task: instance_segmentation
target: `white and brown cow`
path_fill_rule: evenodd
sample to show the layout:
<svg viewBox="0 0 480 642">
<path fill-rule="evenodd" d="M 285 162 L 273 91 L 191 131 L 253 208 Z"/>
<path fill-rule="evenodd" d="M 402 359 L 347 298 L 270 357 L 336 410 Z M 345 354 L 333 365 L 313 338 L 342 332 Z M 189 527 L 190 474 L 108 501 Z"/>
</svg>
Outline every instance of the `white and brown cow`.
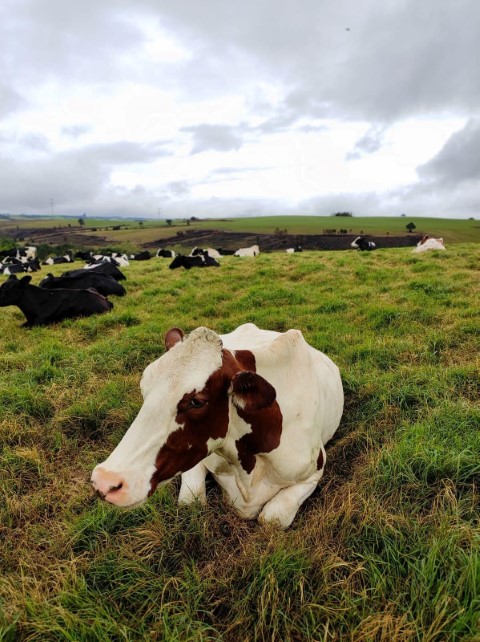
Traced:
<svg viewBox="0 0 480 642">
<path fill-rule="evenodd" d="M 425 235 L 417 244 L 417 246 L 411 251 L 414 253 L 419 253 L 424 252 L 430 250 L 446 250 L 444 243 L 443 238 L 435 238 Z"/>
<path fill-rule="evenodd" d="M 324 446 L 336 431 L 343 411 L 343 389 L 338 368 L 329 358 L 309 345 L 297 329 L 281 333 L 259 329 L 253 324 L 244 324 L 229 334 L 221 335 L 201 326 L 185 337 L 180 329 L 170 329 L 165 337 L 166 353 L 146 368 L 140 384 L 144 402 L 136 418 L 113 453 L 94 469 L 91 480 L 95 489 L 109 502 L 118 506 L 131 507 L 140 504 L 160 485 L 182 472 L 179 502 L 189 503 L 195 500 L 206 501 L 205 478 L 209 470 L 241 516 L 277 523 L 285 528 L 291 524 L 301 504 L 314 490 L 322 476 L 326 458 Z"/>
<path fill-rule="evenodd" d="M 257 245 L 253 245 L 253 246 L 245 248 L 241 248 L 237 250 L 234 254 L 235 257 L 255 257 L 259 255 L 260 251 L 259 246 Z"/>
</svg>

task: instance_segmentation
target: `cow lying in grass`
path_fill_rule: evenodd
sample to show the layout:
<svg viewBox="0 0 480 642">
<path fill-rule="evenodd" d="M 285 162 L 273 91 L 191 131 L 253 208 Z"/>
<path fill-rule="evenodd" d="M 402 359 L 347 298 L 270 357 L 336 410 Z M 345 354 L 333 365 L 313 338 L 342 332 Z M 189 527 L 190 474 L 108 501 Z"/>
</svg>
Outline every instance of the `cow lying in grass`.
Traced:
<svg viewBox="0 0 480 642">
<path fill-rule="evenodd" d="M 417 244 L 417 246 L 411 251 L 414 253 L 419 253 L 424 252 L 430 250 L 446 250 L 444 243 L 443 238 L 435 238 L 425 235 Z"/>
<path fill-rule="evenodd" d="M 26 317 L 25 326 L 45 325 L 66 319 L 106 312 L 113 308 L 113 304 L 93 289 L 87 290 L 47 290 L 30 284 L 31 276 L 25 276 L 18 280 L 16 275 L 12 275 L 0 286 L 0 308 L 12 305 L 19 307 Z"/>
<path fill-rule="evenodd" d="M 73 274 L 69 274 L 59 277 L 55 277 L 50 273 L 39 283 L 39 287 L 47 289 L 58 289 L 81 290 L 92 288 L 104 296 L 114 295 L 123 297 L 126 293 L 125 288 L 112 277 L 105 274 L 93 272 L 88 270 L 81 270 Z"/>
<path fill-rule="evenodd" d="M 193 267 L 219 267 L 220 265 L 216 259 L 210 257 L 206 251 L 202 252 L 204 253 L 194 256 L 187 256 L 178 254 L 170 264 L 169 269 L 174 269 L 182 267 L 186 269 L 190 269 Z"/>
<path fill-rule="evenodd" d="M 205 327 L 197 328 L 186 338 L 178 328 L 169 329 L 165 339 L 166 353 L 145 369 L 140 385 L 144 402 L 138 415 L 113 453 L 93 470 L 91 481 L 94 487 L 105 500 L 118 506 L 131 507 L 141 504 L 160 485 L 182 472 L 179 502 L 206 501 L 205 476 L 210 471 L 233 505 L 243 517 L 276 523 L 285 528 L 291 524 L 300 506 L 314 490 L 323 474 L 326 456 L 324 447 L 338 428 L 343 409 L 343 390 L 338 368 L 328 357 L 307 344 L 299 330 L 290 330 L 282 334 L 257 328 L 254 324 L 244 324 L 228 335 L 219 335 Z"/>
</svg>

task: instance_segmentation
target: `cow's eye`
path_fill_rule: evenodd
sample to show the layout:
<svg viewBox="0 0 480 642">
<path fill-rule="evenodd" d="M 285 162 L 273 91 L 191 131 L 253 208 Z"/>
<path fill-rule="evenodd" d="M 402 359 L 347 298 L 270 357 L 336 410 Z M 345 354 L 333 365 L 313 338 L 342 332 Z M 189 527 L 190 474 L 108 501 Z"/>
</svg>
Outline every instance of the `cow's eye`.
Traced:
<svg viewBox="0 0 480 642">
<path fill-rule="evenodd" d="M 204 406 L 206 402 L 202 400 L 195 398 L 193 398 L 190 400 L 189 407 L 194 408 L 200 408 Z"/>
</svg>

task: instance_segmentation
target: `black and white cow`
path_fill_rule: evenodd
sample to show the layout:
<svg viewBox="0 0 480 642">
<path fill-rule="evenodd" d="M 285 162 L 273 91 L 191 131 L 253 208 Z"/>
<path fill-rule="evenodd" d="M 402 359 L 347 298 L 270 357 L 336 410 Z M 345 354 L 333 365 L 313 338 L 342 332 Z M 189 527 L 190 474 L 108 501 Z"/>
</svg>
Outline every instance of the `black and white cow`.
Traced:
<svg viewBox="0 0 480 642">
<path fill-rule="evenodd" d="M 45 325 L 69 318 L 73 318 L 107 312 L 113 308 L 113 304 L 95 290 L 47 290 L 30 284 L 31 276 L 25 276 L 19 279 L 13 274 L 0 286 L 0 308 L 12 305 L 20 308 L 27 320 L 24 325 L 26 326 Z"/>
<path fill-rule="evenodd" d="M 121 271 L 115 264 L 108 262 L 103 262 L 96 264 L 92 264 L 84 266 L 84 268 L 77 270 L 67 271 L 60 276 L 76 273 L 82 273 L 86 271 L 106 274 L 112 277 L 117 281 L 126 280 L 125 275 Z"/>
<path fill-rule="evenodd" d="M 204 256 L 207 254 L 212 258 L 216 259 L 221 258 L 221 256 L 220 252 L 216 249 L 212 248 L 208 248 L 204 249 L 197 247 L 196 247 L 191 251 L 190 256 L 196 256 L 200 255 Z"/>
<path fill-rule="evenodd" d="M 74 261 L 73 254 L 69 249 L 63 256 L 50 257 L 43 261 L 41 265 L 50 265 L 66 263 L 70 263 Z"/>
<path fill-rule="evenodd" d="M 156 257 L 165 258 L 175 258 L 176 254 L 173 250 L 168 250 L 163 248 L 159 248 L 156 254 Z"/>
<path fill-rule="evenodd" d="M 40 263 L 37 258 L 31 260 L 23 261 L 18 259 L 12 258 L 6 263 L 0 264 L 0 273 L 7 275 L 17 274 L 21 273 L 30 272 L 35 272 L 41 269 Z"/>
<path fill-rule="evenodd" d="M 303 252 L 303 249 L 301 245 L 298 245 L 291 248 L 286 249 L 286 253 L 290 253 L 288 254 L 299 252 Z"/>
<path fill-rule="evenodd" d="M 37 250 L 36 246 L 27 246 L 23 248 L 11 248 L 7 250 L 0 250 L 0 259 L 8 257 L 14 257 L 18 259 L 32 260 L 36 258 Z"/>
<path fill-rule="evenodd" d="M 151 253 L 147 250 L 129 256 L 130 260 L 141 261 L 147 260 L 151 259 Z"/>
<path fill-rule="evenodd" d="M 216 250 L 220 255 L 221 256 L 232 256 L 235 254 L 235 250 L 229 250 L 221 248 L 216 248 Z"/>
<path fill-rule="evenodd" d="M 209 256 L 207 252 L 204 252 L 204 254 L 195 256 L 186 256 L 178 254 L 169 266 L 170 269 L 174 269 L 182 267 L 186 269 L 190 269 L 193 267 L 218 267 L 221 265 L 215 259 Z"/>
<path fill-rule="evenodd" d="M 371 251 L 376 248 L 376 244 L 372 241 L 368 241 L 365 237 L 359 236 L 351 243 L 351 247 L 358 249 L 361 251 Z"/>
<path fill-rule="evenodd" d="M 50 273 L 39 283 L 39 287 L 47 289 L 57 289 L 82 290 L 92 288 L 104 296 L 114 295 L 123 297 L 126 293 L 125 288 L 112 277 L 104 274 L 87 270 L 78 270 L 76 274 L 68 273 L 65 276 L 57 277 Z"/>
</svg>

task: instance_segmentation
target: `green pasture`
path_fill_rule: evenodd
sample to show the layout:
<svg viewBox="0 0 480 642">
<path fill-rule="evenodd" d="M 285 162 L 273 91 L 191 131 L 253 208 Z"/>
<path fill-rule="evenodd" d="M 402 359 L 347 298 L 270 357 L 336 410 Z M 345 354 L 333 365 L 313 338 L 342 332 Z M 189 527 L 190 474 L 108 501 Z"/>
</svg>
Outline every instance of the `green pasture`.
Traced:
<svg viewBox="0 0 480 642">
<path fill-rule="evenodd" d="M 185 219 L 174 219 L 169 226 L 164 220 L 156 219 L 140 221 L 121 219 L 100 219 L 85 217 L 83 229 L 86 233 L 104 237 L 112 243 L 127 243 L 140 244 L 174 236 L 179 232 L 191 230 L 216 230 L 264 234 L 273 234 L 278 230 L 286 230 L 290 234 L 322 234 L 324 230 L 337 230 L 346 229 L 349 233 L 371 235 L 399 235 L 407 233 L 406 225 L 412 221 L 416 227 L 414 234 L 429 234 L 436 237 L 443 237 L 447 246 L 453 243 L 480 242 L 480 220 L 465 220 L 419 217 L 355 217 L 309 216 L 264 216 L 232 219 L 209 219 L 190 221 L 188 225 Z M 35 227 L 46 229 L 52 227 L 65 227 L 67 234 L 69 224 L 78 231 L 79 227 L 77 219 L 59 218 L 17 218 L 7 221 L 0 219 L 0 238 L 3 230 L 28 229 Z M 112 227 L 122 225 L 121 230 L 112 230 Z"/>
<path fill-rule="evenodd" d="M 480 447 L 479 290 L 480 244 L 451 244 L 446 251 L 414 256 L 409 248 L 360 252 L 263 253 L 255 259 L 224 257 L 220 268 L 169 271 L 169 259 L 155 259 L 125 267 L 127 297 L 114 299 L 114 309 L 108 314 L 32 329 L 21 328 L 24 318 L 17 308 L 0 308 L 0 641 L 208 641 L 242 642 L 359 641 L 472 642 L 480 640 Z M 246 321 L 278 332 L 298 327 L 310 343 L 330 356 L 341 367 L 346 403 L 340 430 L 328 447 L 324 479 L 286 532 L 242 520 L 224 501 L 213 483 L 208 489 L 208 506 L 177 507 L 178 479 L 160 489 L 141 507 L 127 512 L 101 503 L 87 482 L 92 468 L 112 451 L 142 405 L 139 384 L 143 368 L 162 354 L 165 331 L 174 325 L 188 332 L 203 324 L 223 334 Z M 58 275 L 65 266 L 47 268 Z"/>
</svg>

